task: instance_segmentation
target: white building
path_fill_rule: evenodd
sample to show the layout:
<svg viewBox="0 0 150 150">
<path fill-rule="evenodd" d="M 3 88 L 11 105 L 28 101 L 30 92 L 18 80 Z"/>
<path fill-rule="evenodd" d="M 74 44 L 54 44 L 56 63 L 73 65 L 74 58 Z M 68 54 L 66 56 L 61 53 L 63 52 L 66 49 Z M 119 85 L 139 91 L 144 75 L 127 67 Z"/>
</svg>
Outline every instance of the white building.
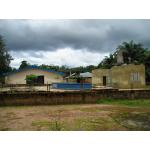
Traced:
<svg viewBox="0 0 150 150">
<path fill-rule="evenodd" d="M 53 70 L 47 69 L 42 69 L 36 66 L 31 66 L 24 69 L 18 70 L 14 72 L 10 73 L 9 72 L 6 76 L 5 74 L 5 84 L 26 84 L 26 77 L 27 75 L 31 75 L 32 74 L 37 76 L 40 77 L 40 83 L 45 84 L 50 84 L 54 82 L 63 82 L 63 77 L 64 73 L 62 72 L 57 72 Z"/>
</svg>

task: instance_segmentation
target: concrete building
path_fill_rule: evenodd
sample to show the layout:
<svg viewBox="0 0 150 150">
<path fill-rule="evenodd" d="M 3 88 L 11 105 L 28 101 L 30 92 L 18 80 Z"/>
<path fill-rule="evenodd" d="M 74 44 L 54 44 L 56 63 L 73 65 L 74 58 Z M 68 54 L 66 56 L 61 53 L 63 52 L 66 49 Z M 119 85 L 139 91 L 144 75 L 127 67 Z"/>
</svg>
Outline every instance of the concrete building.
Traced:
<svg viewBox="0 0 150 150">
<path fill-rule="evenodd" d="M 116 88 L 125 89 L 140 88 L 144 88 L 145 86 L 145 66 L 141 64 L 141 65 L 128 64 L 124 64 L 120 66 L 114 66 L 110 69 L 96 69 L 92 71 L 92 82 L 93 86 L 113 87 Z"/>
<path fill-rule="evenodd" d="M 18 71 L 11 73 L 7 73 L 9 74 L 5 75 L 5 84 L 26 84 L 26 76 L 29 75 L 33 74 L 34 75 L 38 76 L 40 80 L 40 84 L 48 84 L 46 83 L 50 84 L 54 82 L 62 82 L 64 81 L 63 78 L 64 73 L 62 72 L 57 72 L 53 70 L 46 69 L 42 69 L 36 66 L 31 66 L 25 69 L 17 70 Z"/>
</svg>

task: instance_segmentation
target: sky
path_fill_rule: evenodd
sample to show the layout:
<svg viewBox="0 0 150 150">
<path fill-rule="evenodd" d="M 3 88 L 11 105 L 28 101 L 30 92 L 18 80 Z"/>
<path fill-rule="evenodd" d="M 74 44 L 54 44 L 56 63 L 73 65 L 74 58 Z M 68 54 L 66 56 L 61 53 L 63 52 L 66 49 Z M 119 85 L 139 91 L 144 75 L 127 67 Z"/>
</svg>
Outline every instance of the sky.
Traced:
<svg viewBox="0 0 150 150">
<path fill-rule="evenodd" d="M 69 67 L 85 66 L 90 65 L 95 65 L 99 64 L 102 59 L 115 51 L 118 45 L 119 45 L 124 41 L 128 42 L 132 40 L 136 42 L 142 43 L 145 47 L 150 48 L 150 20 L 146 20 L 120 19 L 117 20 L 113 19 L 81 19 L 77 20 L 73 19 L 67 20 L 20 20 L 12 20 L 0 19 L 0 33 L 4 38 L 10 52 L 10 53 L 14 59 L 11 63 L 11 67 L 19 67 L 21 61 L 26 60 L 30 63 L 39 65 L 43 64 L 52 65 L 65 65 Z"/>
</svg>

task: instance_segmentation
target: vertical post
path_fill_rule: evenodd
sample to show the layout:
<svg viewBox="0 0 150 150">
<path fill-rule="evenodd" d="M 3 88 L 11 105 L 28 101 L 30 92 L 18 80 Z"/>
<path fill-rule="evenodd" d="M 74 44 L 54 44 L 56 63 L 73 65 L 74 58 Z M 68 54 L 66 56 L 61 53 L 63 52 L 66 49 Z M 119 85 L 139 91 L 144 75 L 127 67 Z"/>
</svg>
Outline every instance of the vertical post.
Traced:
<svg viewBox="0 0 150 150">
<path fill-rule="evenodd" d="M 48 91 L 50 91 L 50 85 L 48 83 Z"/>
<path fill-rule="evenodd" d="M 48 81 L 47 83 L 47 92 L 48 90 Z"/>
</svg>

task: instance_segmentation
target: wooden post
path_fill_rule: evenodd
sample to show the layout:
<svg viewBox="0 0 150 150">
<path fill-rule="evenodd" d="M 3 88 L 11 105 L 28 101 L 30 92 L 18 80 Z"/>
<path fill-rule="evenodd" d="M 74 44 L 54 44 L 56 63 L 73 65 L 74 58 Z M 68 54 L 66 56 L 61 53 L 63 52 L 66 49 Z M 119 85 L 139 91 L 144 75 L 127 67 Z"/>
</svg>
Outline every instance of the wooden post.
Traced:
<svg viewBox="0 0 150 150">
<path fill-rule="evenodd" d="M 48 90 L 48 81 L 47 83 L 47 92 Z"/>
</svg>

